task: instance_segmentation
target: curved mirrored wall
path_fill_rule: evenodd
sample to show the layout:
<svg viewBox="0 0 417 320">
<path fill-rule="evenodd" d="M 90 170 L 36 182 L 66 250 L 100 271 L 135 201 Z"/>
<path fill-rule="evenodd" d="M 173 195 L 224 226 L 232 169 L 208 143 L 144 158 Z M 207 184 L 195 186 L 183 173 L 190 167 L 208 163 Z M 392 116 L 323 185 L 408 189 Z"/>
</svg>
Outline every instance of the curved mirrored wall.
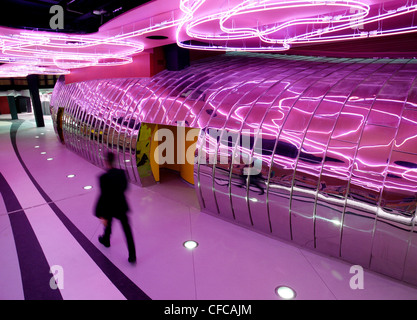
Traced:
<svg viewBox="0 0 417 320">
<path fill-rule="evenodd" d="M 117 154 L 118 166 L 125 169 L 131 182 L 146 185 L 156 180 L 155 161 L 168 158 L 168 151 L 177 153 L 174 165 L 185 159 L 192 171 L 187 180 L 193 184 L 203 210 L 242 225 L 348 261 L 410 283 L 417 284 L 417 227 L 415 223 L 417 181 L 417 65 L 415 60 L 389 59 L 356 59 L 246 54 L 235 53 L 198 61 L 182 71 L 164 71 L 151 78 L 95 80 L 65 85 L 62 80 L 57 83 L 51 101 L 52 115 L 57 135 L 66 146 L 98 166 L 102 166 L 105 153 L 110 149 Z M 175 149 L 169 149 L 170 135 L 175 139 Z M 165 154 L 159 149 L 164 146 Z"/>
</svg>

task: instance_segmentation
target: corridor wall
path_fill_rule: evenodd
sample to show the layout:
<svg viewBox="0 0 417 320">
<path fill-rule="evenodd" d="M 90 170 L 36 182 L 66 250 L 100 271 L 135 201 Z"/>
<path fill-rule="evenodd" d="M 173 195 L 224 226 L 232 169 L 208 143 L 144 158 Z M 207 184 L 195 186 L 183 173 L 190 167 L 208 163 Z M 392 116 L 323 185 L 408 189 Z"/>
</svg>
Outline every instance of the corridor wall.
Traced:
<svg viewBox="0 0 417 320">
<path fill-rule="evenodd" d="M 180 71 L 163 71 L 150 78 L 94 80 L 65 85 L 63 79 L 56 84 L 51 101 L 52 115 L 57 132 L 58 110 L 63 107 L 62 120 L 63 144 L 98 166 L 102 166 L 105 152 L 112 149 L 118 156 L 118 166 L 125 169 L 132 183 L 142 184 L 145 178 L 138 173 L 152 170 L 138 170 L 137 165 L 145 163 L 139 155 L 144 153 L 139 137 L 148 133 L 140 128 L 142 123 L 198 128 L 199 134 L 195 147 L 194 182 L 196 194 L 204 211 L 274 237 L 281 238 L 401 280 L 417 285 L 417 227 L 415 221 L 417 181 L 417 62 L 412 59 L 357 59 L 291 56 L 267 54 L 232 53 L 194 62 L 190 67 Z"/>
</svg>

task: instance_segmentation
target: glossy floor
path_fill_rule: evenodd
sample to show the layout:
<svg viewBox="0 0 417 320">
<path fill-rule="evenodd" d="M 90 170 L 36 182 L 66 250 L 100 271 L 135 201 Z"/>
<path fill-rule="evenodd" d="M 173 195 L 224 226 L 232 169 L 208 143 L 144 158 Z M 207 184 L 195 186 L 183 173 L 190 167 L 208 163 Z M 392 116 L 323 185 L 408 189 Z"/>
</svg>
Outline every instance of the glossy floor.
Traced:
<svg viewBox="0 0 417 320">
<path fill-rule="evenodd" d="M 37 128 L 32 114 L 19 114 L 19 120 L 12 121 L 8 115 L 0 115 L 0 173 L 3 178 L 0 202 L 0 299 L 115 299 L 149 298 L 156 300 L 209 299 L 280 300 L 274 289 L 282 284 L 296 290 L 296 299 L 417 299 L 417 288 L 366 270 L 363 276 L 363 289 L 352 289 L 350 284 L 359 284 L 358 274 L 348 263 L 271 238 L 201 212 L 193 188 L 169 172 L 163 174 L 160 184 L 146 188 L 130 185 L 127 195 L 132 210 L 130 219 L 137 248 L 138 261 L 134 266 L 127 261 L 127 250 L 121 226 L 116 220 L 109 249 L 97 242 L 103 227 L 93 215 L 93 208 L 98 195 L 98 176 L 104 171 L 65 148 L 56 138 L 50 117 L 45 116 L 45 127 Z M 182 246 L 186 240 L 195 240 L 199 245 L 193 251 Z M 53 289 L 51 267 L 58 282 L 58 289 Z M 92 189 L 84 189 L 88 184 Z"/>
</svg>

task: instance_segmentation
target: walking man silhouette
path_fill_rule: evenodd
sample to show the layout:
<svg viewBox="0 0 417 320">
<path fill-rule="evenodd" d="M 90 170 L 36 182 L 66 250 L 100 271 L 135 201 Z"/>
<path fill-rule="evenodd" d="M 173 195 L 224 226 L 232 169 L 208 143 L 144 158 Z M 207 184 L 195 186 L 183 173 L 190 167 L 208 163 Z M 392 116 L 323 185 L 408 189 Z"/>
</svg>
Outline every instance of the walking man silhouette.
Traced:
<svg viewBox="0 0 417 320">
<path fill-rule="evenodd" d="M 101 192 L 95 208 L 95 215 L 103 221 L 105 227 L 103 235 L 99 236 L 98 241 L 106 247 L 110 247 L 110 238 L 112 230 L 113 217 L 117 219 L 121 222 L 126 239 L 129 255 L 127 260 L 131 263 L 136 263 L 136 251 L 132 233 L 128 217 L 129 206 L 125 196 L 128 185 L 125 173 L 123 170 L 115 168 L 114 165 L 115 155 L 111 152 L 107 153 L 106 163 L 107 171 L 99 177 L 100 187 Z"/>
</svg>

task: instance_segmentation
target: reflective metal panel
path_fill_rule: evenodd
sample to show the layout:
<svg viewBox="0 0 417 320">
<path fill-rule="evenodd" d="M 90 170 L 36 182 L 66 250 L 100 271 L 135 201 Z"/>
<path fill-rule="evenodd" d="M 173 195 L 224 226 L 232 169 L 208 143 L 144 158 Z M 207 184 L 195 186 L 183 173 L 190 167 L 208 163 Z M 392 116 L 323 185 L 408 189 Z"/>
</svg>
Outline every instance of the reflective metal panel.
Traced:
<svg viewBox="0 0 417 320">
<path fill-rule="evenodd" d="M 411 154 L 406 154 L 394 151 L 392 154 L 385 181 L 380 207 L 378 211 L 372 250 L 371 268 L 374 270 L 396 278 L 401 280 L 403 273 L 403 269 L 409 245 L 410 233 L 412 230 L 412 224 L 416 208 L 417 176 L 417 155 Z"/>
<path fill-rule="evenodd" d="M 366 125 L 363 134 L 357 153 L 354 164 L 350 184 L 344 220 L 342 243 L 342 257 L 355 262 L 365 267 L 369 267 L 371 249 L 374 232 L 375 220 L 380 199 L 384 178 L 387 168 L 389 156 L 391 150 L 394 137 L 396 132 L 394 128 L 371 125 Z M 356 241 L 359 237 L 361 239 L 360 244 Z"/>
<path fill-rule="evenodd" d="M 318 189 L 318 184 L 321 170 L 325 156 L 326 147 L 328 143 L 328 136 L 334 125 L 335 119 L 318 117 L 314 117 L 311 122 L 305 136 L 300 152 L 294 175 L 291 200 L 291 214 L 293 218 L 295 214 L 299 219 L 292 219 L 292 231 L 293 239 L 299 238 L 299 243 L 304 243 L 309 242 L 309 246 L 314 246 L 314 212 Z M 308 228 L 309 232 L 303 232 L 301 225 Z M 297 224 L 302 219 L 304 223 L 297 225 Z M 301 235 L 296 234 L 301 233 Z"/>
<path fill-rule="evenodd" d="M 374 103 L 370 112 L 367 122 L 373 124 L 377 124 L 386 126 L 397 127 L 399 123 L 403 109 L 403 105 L 406 98 L 407 98 L 410 87 L 414 78 L 409 78 L 406 80 L 397 80 L 388 82 L 382 89 Z"/>
<path fill-rule="evenodd" d="M 64 131 L 64 140 L 67 144 L 70 149 L 74 147 L 75 143 L 74 145 L 73 139 L 75 131 L 73 130 L 74 126 L 75 119 L 74 118 L 74 109 L 75 105 L 74 104 L 74 100 L 73 96 L 77 94 L 78 93 L 77 88 L 74 87 L 70 88 L 65 88 L 70 90 L 68 94 L 64 96 L 68 99 L 68 100 L 62 103 L 68 105 L 68 111 L 63 117 L 62 126 L 68 129 Z M 71 134 L 65 134 L 65 132 L 69 132 Z"/>
<path fill-rule="evenodd" d="M 96 152 L 90 152 L 90 138 L 92 135 L 91 126 L 96 124 L 97 121 L 103 121 L 105 126 L 103 135 L 105 144 L 107 145 L 109 137 L 109 131 L 106 127 L 107 124 L 105 120 L 111 108 L 108 104 L 117 90 L 117 84 L 116 86 L 108 80 L 98 80 L 97 90 L 91 95 L 92 100 L 86 111 L 82 122 L 84 129 L 84 133 L 81 140 L 82 148 L 85 152 L 87 158 L 91 159 L 90 161 L 98 165 L 103 162 L 101 161 L 102 155 Z M 122 80 L 118 80 L 114 82 L 119 85 Z M 98 116 L 100 119 L 96 120 Z"/>
<path fill-rule="evenodd" d="M 247 122 L 247 118 L 255 103 L 261 94 L 265 92 L 267 85 L 263 82 L 273 76 L 274 72 L 268 72 L 262 78 L 252 75 L 248 75 L 251 80 L 250 85 L 241 95 L 238 101 L 236 101 L 228 117 L 225 127 L 235 129 L 238 134 L 236 142 L 231 144 L 227 149 L 229 158 L 229 162 L 231 166 L 229 179 L 231 187 L 227 190 L 219 188 L 219 195 L 228 197 L 230 202 L 232 211 L 236 220 L 245 225 L 252 226 L 253 224 L 248 202 L 248 191 L 250 187 L 247 179 L 251 180 L 251 175 L 248 171 L 252 165 L 251 156 L 258 123 L 253 123 L 251 128 L 243 126 Z M 217 202 L 222 201 L 218 197 Z M 262 231 L 266 225 L 260 228 Z"/>
<path fill-rule="evenodd" d="M 267 233 L 272 233 L 271 225 L 267 203 L 267 190 L 270 164 L 274 150 L 275 141 L 271 136 L 263 135 L 260 131 L 255 137 L 254 146 L 256 147 L 252 149 L 252 157 L 249 162 L 256 171 L 248 177 L 247 185 L 248 187 L 248 201 L 252 222 L 257 229 Z"/>
<path fill-rule="evenodd" d="M 417 109 L 404 109 L 396 138 L 395 143 L 393 150 L 398 151 L 410 153 L 417 153 L 417 133 L 414 132 L 417 128 Z"/>
<path fill-rule="evenodd" d="M 116 129 L 114 136 L 114 139 L 117 150 L 117 157 L 116 159 L 118 164 L 121 169 L 125 170 L 127 175 L 130 180 L 133 180 L 133 177 L 129 176 L 131 171 L 127 169 L 127 166 L 130 166 L 130 161 L 128 158 L 126 163 L 125 154 L 125 134 L 128 124 L 129 124 L 127 120 L 129 118 L 128 114 L 130 113 L 129 107 L 130 105 L 126 104 L 126 100 L 129 92 L 136 82 L 136 79 L 129 79 L 123 86 L 124 90 L 121 90 L 117 103 L 118 108 L 117 109 L 114 117 L 116 121 L 115 125 Z"/>
<path fill-rule="evenodd" d="M 134 131 L 139 129 L 139 124 L 136 124 L 135 107 L 136 109 L 135 97 L 145 88 L 141 84 L 141 80 L 136 79 L 131 83 L 129 88 L 126 92 L 123 102 L 125 106 L 125 113 L 123 117 L 122 124 L 121 136 L 119 138 L 119 142 L 123 149 L 123 158 L 121 159 L 125 164 L 126 169 L 128 177 L 132 181 L 137 181 L 137 168 L 135 158 L 131 156 L 135 154 L 136 147 L 132 145 L 132 136 Z"/>
<path fill-rule="evenodd" d="M 331 140 L 328 145 L 320 178 L 315 214 L 315 238 L 316 248 L 322 252 L 326 252 L 334 256 L 340 256 L 340 250 L 341 234 L 344 223 L 344 214 L 349 185 L 348 184 L 350 179 L 353 166 L 354 158 L 357 146 L 351 143 L 337 140 Z"/>
<path fill-rule="evenodd" d="M 117 145 L 115 139 L 115 133 L 117 132 L 118 106 L 119 100 L 123 92 L 124 85 L 128 84 L 130 80 L 122 79 L 117 79 L 113 84 L 108 87 L 108 94 L 103 96 L 106 98 L 97 101 L 96 106 L 97 104 L 96 110 L 99 111 L 94 114 L 94 122 L 104 122 L 103 133 L 103 141 L 104 139 L 103 147 L 98 155 L 97 162 L 102 164 L 104 167 L 104 162 L 103 160 L 107 151 L 113 151 L 116 155 L 116 161 L 118 158 L 118 150 Z M 117 160 L 116 164 L 119 168 L 120 166 Z M 92 133 L 92 129 L 90 129 L 91 134 Z"/>
<path fill-rule="evenodd" d="M 224 55 L 193 62 L 190 67 L 179 71 L 163 71 L 151 78 L 109 79 L 82 82 L 65 85 L 63 81 L 57 81 L 51 102 L 52 116 L 57 134 L 58 110 L 63 110 L 62 135 L 66 146 L 98 166 L 104 167 L 103 158 L 107 149 L 117 153 L 118 166 L 126 171 L 130 181 L 140 184 L 145 179 L 138 154 L 139 130 L 159 124 L 196 128 L 200 131 L 195 152 L 194 175 L 195 191 L 203 210 L 270 235 L 292 241 L 405 281 L 416 284 L 415 266 L 417 259 L 416 195 L 417 164 L 417 63 L 413 60 L 331 58 L 229 53 Z M 148 166 L 146 174 L 151 174 Z"/>
<path fill-rule="evenodd" d="M 186 124 L 192 127 L 197 127 L 204 128 L 207 120 L 211 118 L 206 115 L 210 115 L 212 108 L 210 108 L 211 100 L 223 86 L 222 84 L 230 82 L 235 76 L 240 65 L 231 63 L 233 64 L 224 65 L 224 61 L 219 63 L 221 73 L 216 68 L 218 65 L 213 66 L 212 71 L 208 78 L 197 90 L 198 94 L 189 95 L 189 99 L 185 100 L 183 105 L 177 115 L 178 119 L 183 119 Z M 207 101 L 209 103 L 205 109 Z M 203 117 L 206 121 L 202 120 Z M 179 115 L 183 114 L 183 116 Z"/>
<path fill-rule="evenodd" d="M 216 129 L 206 129 L 204 135 L 199 138 L 203 140 L 200 145 L 199 154 L 199 185 L 201 197 L 204 199 L 205 208 L 210 211 L 214 213 L 219 213 L 219 210 L 217 206 L 217 203 L 214 198 L 213 183 L 213 165 L 215 160 L 217 156 L 216 152 L 217 150 L 217 141 L 219 138 L 219 131 Z"/>
<path fill-rule="evenodd" d="M 272 233 L 283 238 L 291 240 L 290 203 L 291 190 L 294 168 L 304 133 L 296 132 L 282 131 L 277 141 L 273 156 L 273 160 L 270 171 L 270 175 L 268 189 L 268 202 Z"/>
<path fill-rule="evenodd" d="M 277 178 L 276 174 L 283 171 L 282 169 L 292 172 L 294 169 L 304 132 L 299 132 L 288 130 L 284 134 L 283 125 L 294 129 L 293 123 L 298 122 L 295 116 L 290 122 L 288 118 L 294 104 L 299 99 L 299 95 L 296 90 L 303 92 L 306 89 L 304 85 L 309 85 L 309 81 L 303 81 L 314 73 L 315 69 L 308 65 L 307 68 L 300 68 L 299 72 L 286 78 L 281 83 L 285 84 L 285 89 L 276 99 L 270 109 L 264 121 L 262 128 L 272 132 L 276 131 L 275 145 L 270 166 L 269 179 L 267 187 L 267 208 L 269 215 L 271 232 L 275 235 L 288 239 L 292 239 L 290 216 L 290 203 L 292 188 L 292 177 L 289 173 L 283 182 L 282 177 Z M 314 67 L 326 68 L 326 64 L 319 64 Z M 287 134 L 294 136 L 287 141 Z M 280 168 L 283 163 L 285 167 Z M 302 67 L 306 66 L 303 63 Z"/>
<path fill-rule="evenodd" d="M 305 110 L 310 109 L 312 113 L 312 117 L 309 121 L 307 130 L 299 153 L 294 176 L 291 196 L 291 224 L 293 240 L 301 244 L 307 245 L 311 247 L 315 247 L 314 229 L 315 221 L 315 207 L 318 189 L 318 182 L 325 154 L 326 146 L 335 123 L 336 118 L 331 116 L 324 117 L 318 116 L 314 116 L 319 106 L 330 89 L 340 80 L 342 75 L 346 76 L 346 74 L 338 73 L 336 67 L 329 69 L 332 73 L 322 81 L 319 81 L 310 87 L 297 102 L 297 105 L 301 105 L 300 109 Z M 307 102 L 309 106 L 305 108 L 303 102 Z M 296 217 L 299 219 L 292 219 L 292 217 Z"/>
<path fill-rule="evenodd" d="M 249 163 L 255 166 L 256 172 L 248 177 L 247 185 L 247 200 L 252 224 L 257 229 L 268 233 L 272 233 L 267 194 L 268 196 L 268 183 L 270 168 L 275 146 L 276 137 L 279 132 L 279 123 L 275 120 L 284 121 L 284 111 L 278 106 L 273 105 L 287 87 L 292 76 L 299 73 L 298 69 L 302 68 L 307 69 L 307 64 L 301 65 L 293 61 L 295 68 L 283 68 L 278 72 L 268 78 L 268 88 L 258 99 L 254 105 L 250 110 L 248 115 L 243 124 L 243 128 L 252 130 L 256 128 L 254 146 Z M 273 115 L 279 114 L 278 118 L 274 119 Z M 275 122 L 267 121 L 271 119 Z"/>
<path fill-rule="evenodd" d="M 402 280 L 412 284 L 417 284 L 417 275 L 415 271 L 415 267 L 417 264 L 417 233 L 416 218 L 414 215 L 412 222 L 412 229 L 410 235 L 406 256 L 406 259 L 404 265 Z"/>
</svg>

